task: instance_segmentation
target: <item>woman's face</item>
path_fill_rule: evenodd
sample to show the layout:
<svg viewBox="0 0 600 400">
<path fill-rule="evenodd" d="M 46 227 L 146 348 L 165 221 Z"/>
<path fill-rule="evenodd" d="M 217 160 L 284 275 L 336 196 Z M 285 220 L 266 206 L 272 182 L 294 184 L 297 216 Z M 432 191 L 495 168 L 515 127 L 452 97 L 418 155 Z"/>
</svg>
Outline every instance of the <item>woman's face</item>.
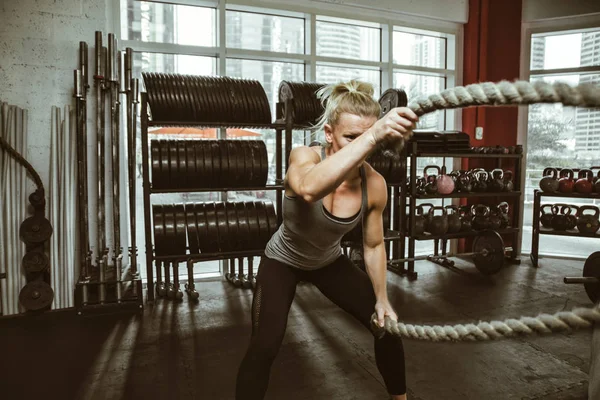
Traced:
<svg viewBox="0 0 600 400">
<path fill-rule="evenodd" d="M 338 123 L 334 126 L 327 124 L 324 126 L 325 138 L 334 152 L 339 150 L 348 144 L 369 129 L 377 120 L 377 118 L 373 116 L 369 117 L 346 113 L 342 113 L 338 119 Z"/>
</svg>

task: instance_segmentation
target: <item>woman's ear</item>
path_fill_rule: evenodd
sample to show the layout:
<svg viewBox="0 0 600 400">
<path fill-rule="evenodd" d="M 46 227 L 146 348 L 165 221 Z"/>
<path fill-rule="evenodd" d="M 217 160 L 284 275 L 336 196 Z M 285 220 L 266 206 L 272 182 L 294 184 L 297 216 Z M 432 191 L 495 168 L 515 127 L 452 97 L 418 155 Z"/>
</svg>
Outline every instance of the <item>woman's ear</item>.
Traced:
<svg viewBox="0 0 600 400">
<path fill-rule="evenodd" d="M 333 129 L 330 124 L 325 124 L 323 128 L 324 129 L 325 137 L 326 142 L 330 144 L 333 142 Z"/>
</svg>

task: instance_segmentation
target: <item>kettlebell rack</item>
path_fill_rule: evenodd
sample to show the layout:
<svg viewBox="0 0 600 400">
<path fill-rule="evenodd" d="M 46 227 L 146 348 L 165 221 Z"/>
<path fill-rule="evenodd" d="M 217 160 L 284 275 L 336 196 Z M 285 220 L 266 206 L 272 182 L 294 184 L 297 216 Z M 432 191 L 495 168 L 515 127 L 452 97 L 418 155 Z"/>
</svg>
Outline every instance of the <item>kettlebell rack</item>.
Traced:
<svg viewBox="0 0 600 400">
<path fill-rule="evenodd" d="M 472 238 L 479 239 L 485 237 L 480 230 L 462 230 L 458 232 L 436 235 L 426 232 L 417 234 L 415 223 L 416 221 L 417 200 L 432 199 L 461 199 L 464 204 L 469 199 L 487 198 L 508 200 L 512 202 L 512 216 L 507 228 L 494 230 L 499 235 L 510 236 L 514 247 L 517 242 L 520 230 L 518 222 L 518 217 L 520 213 L 522 194 L 521 184 L 522 154 L 498 154 L 482 153 L 471 151 L 449 152 L 444 153 L 438 152 L 421 151 L 416 142 L 408 143 L 402 154 L 407 158 L 400 181 L 407 182 L 405 194 L 399 197 L 397 223 L 399 218 L 409 224 L 397 224 L 401 234 L 401 240 L 394 242 L 394 248 L 392 252 L 392 258 L 388 263 L 388 269 L 394 272 L 412 279 L 417 279 L 418 275 L 414 270 L 416 241 L 429 240 L 434 240 L 434 254 L 425 258 L 441 266 L 456 270 L 453 261 L 448 259 L 447 246 L 447 240 Z M 443 167 L 446 167 L 446 159 L 490 159 L 495 160 L 496 168 L 502 168 L 504 161 L 513 161 L 513 190 L 507 191 L 464 192 L 460 191 L 449 194 L 419 194 L 417 190 L 417 159 L 428 157 L 444 158 Z M 513 262 L 519 263 L 516 248 L 504 248 L 511 254 L 507 257 Z M 494 271 L 481 271 L 485 273 L 494 273 Z M 460 253 L 452 256 L 460 256 Z"/>
<path fill-rule="evenodd" d="M 530 259 L 534 267 L 539 267 L 539 236 L 544 235 L 565 236 L 591 238 L 600 238 L 600 233 L 585 233 L 578 230 L 572 226 L 568 229 L 561 230 L 557 230 L 547 227 L 542 226 L 542 222 L 540 216 L 543 206 L 547 206 L 541 204 L 542 197 L 578 199 L 596 199 L 600 200 L 600 193 L 559 193 L 545 192 L 535 188 L 534 193 L 533 215 L 532 246 L 530 255 Z M 569 206 L 568 204 L 560 203 L 556 204 L 560 206 Z"/>
</svg>

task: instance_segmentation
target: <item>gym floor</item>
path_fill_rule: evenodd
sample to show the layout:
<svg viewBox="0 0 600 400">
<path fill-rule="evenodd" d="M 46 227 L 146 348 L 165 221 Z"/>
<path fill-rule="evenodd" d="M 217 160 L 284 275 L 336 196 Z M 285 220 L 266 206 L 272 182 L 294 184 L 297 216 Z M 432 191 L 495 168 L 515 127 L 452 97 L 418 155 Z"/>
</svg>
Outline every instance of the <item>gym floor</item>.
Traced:
<svg viewBox="0 0 600 400">
<path fill-rule="evenodd" d="M 197 284 L 201 299 L 197 305 L 161 300 L 145 308 L 143 316 L 121 315 L 77 317 L 71 312 L 48 313 L 34 318 L 0 318 L 0 397 L 11 400 L 44 398 L 53 399 L 233 399 L 235 376 L 249 338 L 252 291 L 234 288 L 228 282 L 214 281 Z M 590 330 L 490 342 L 468 343 L 428 343 L 404 340 L 410 400 L 525 399 L 564 400 L 587 399 L 587 392 L 591 334 Z M 533 269 L 524 256 L 522 265 L 509 265 L 494 277 L 483 277 L 468 263 L 457 263 L 465 273 L 456 273 L 427 262 L 415 263 L 420 278 L 413 282 L 389 272 L 389 294 L 401 319 L 407 322 L 427 324 L 455 324 L 557 312 L 591 304 L 581 285 L 564 285 L 563 276 L 581 276 L 583 262 L 541 259 L 541 269 Z M 374 362 L 371 334 L 322 296 L 314 286 L 302 284 L 298 288 L 289 318 L 287 335 L 273 368 L 267 399 L 300 399 L 323 400 L 340 399 L 383 400 L 388 398 Z"/>
</svg>

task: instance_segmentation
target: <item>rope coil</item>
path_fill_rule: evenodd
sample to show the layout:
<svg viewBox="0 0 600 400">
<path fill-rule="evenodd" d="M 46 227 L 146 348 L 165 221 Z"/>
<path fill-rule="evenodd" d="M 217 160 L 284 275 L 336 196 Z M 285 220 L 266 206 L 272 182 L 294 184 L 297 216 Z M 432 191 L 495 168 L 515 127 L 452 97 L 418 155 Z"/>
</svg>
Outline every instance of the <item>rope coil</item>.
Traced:
<svg viewBox="0 0 600 400">
<path fill-rule="evenodd" d="M 419 116 L 438 110 L 483 106 L 525 105 L 540 103 L 561 103 L 566 106 L 574 106 L 591 108 L 600 107 L 600 86 L 590 83 L 581 83 L 575 87 L 563 82 L 548 83 L 540 80 L 532 83 L 525 81 L 502 81 L 498 83 L 486 82 L 447 89 L 438 94 L 418 98 L 407 105 Z M 376 313 L 372 317 L 372 330 L 376 336 L 381 337 L 386 333 L 405 338 L 432 341 L 477 341 L 494 340 L 522 335 L 545 334 L 554 332 L 590 328 L 595 323 L 600 323 L 600 303 L 590 308 L 581 307 L 568 311 L 551 314 L 541 314 L 536 317 L 524 317 L 502 321 L 480 322 L 478 324 L 436 325 L 431 326 L 406 324 L 386 317 L 384 327 L 378 326 Z M 399 153 L 403 146 L 402 142 L 394 149 Z"/>
</svg>

